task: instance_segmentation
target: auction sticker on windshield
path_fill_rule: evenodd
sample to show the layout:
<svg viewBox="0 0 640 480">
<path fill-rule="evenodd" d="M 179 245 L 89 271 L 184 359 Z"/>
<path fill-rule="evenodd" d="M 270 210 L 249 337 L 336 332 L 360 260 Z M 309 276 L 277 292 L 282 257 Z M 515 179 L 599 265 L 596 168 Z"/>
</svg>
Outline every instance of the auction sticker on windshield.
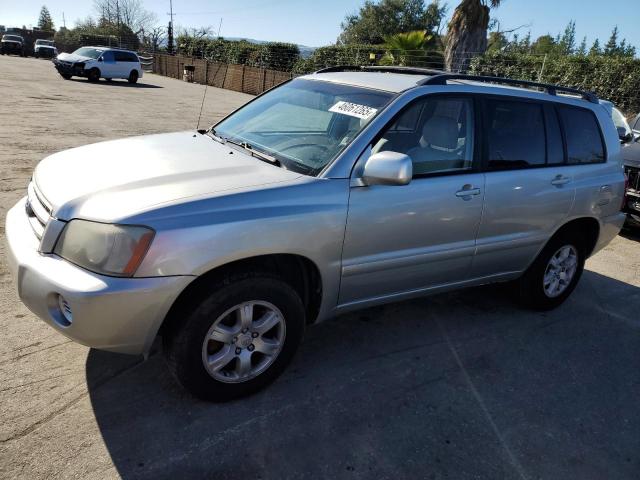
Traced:
<svg viewBox="0 0 640 480">
<path fill-rule="evenodd" d="M 348 102 L 343 101 L 339 101 L 328 110 L 333 112 L 347 115 L 363 119 L 367 119 L 373 116 L 377 111 L 377 109 L 364 105 Z"/>
</svg>

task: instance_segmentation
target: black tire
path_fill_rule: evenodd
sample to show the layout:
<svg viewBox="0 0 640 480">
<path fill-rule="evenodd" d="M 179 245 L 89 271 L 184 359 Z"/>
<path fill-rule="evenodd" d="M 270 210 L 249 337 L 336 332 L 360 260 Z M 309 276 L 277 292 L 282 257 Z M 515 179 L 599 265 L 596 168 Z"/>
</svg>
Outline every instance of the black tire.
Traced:
<svg viewBox="0 0 640 480">
<path fill-rule="evenodd" d="M 583 242 L 577 233 L 564 232 L 557 235 L 551 239 L 526 272 L 517 283 L 518 291 L 521 302 L 527 307 L 536 310 L 543 311 L 555 308 L 562 304 L 574 290 L 582 275 L 586 258 L 586 250 Z M 577 254 L 576 270 L 571 280 L 559 295 L 552 297 L 545 292 L 544 283 L 544 277 L 551 259 L 564 246 L 572 246 Z"/>
<path fill-rule="evenodd" d="M 264 274 L 256 274 L 247 275 L 236 275 L 211 285 L 188 300 L 189 308 L 177 313 L 173 326 L 163 333 L 163 346 L 166 360 L 170 370 L 181 385 L 195 396 L 205 400 L 217 402 L 227 401 L 251 394 L 261 389 L 276 379 L 290 362 L 302 340 L 305 324 L 305 312 L 301 299 L 292 287 L 279 278 Z M 209 374 L 204 365 L 203 356 L 204 339 L 215 321 L 225 312 L 237 305 L 255 300 L 270 303 L 278 308 L 284 317 L 285 333 L 282 347 L 271 364 L 263 371 L 256 376 L 240 383 L 229 383 L 218 380 Z"/>
<path fill-rule="evenodd" d="M 137 83 L 139 76 L 138 72 L 136 70 L 132 70 L 128 78 L 128 82 L 131 84 L 133 84 Z"/>
<path fill-rule="evenodd" d="M 94 83 L 99 81 L 100 77 L 100 71 L 96 68 L 92 68 L 88 73 L 88 81 Z"/>
<path fill-rule="evenodd" d="M 110 78 L 105 78 L 105 81 L 110 82 L 113 80 Z"/>
<path fill-rule="evenodd" d="M 62 78 L 66 80 L 70 80 L 72 77 L 72 75 L 68 74 L 64 74 L 62 73 L 60 74 Z"/>
</svg>

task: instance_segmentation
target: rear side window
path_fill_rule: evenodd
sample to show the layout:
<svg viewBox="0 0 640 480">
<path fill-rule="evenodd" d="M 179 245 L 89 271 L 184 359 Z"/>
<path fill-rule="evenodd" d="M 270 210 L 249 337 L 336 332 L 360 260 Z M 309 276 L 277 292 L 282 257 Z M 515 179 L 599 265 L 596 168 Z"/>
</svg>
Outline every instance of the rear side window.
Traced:
<svg viewBox="0 0 640 480">
<path fill-rule="evenodd" d="M 128 52 L 120 52 L 116 51 L 115 54 L 116 61 L 121 62 L 137 62 L 138 60 L 135 54 Z"/>
<path fill-rule="evenodd" d="M 604 147 L 601 134 L 600 129 L 594 114 L 590 111 L 586 109 L 563 106 L 558 107 L 559 114 L 562 122 L 566 138 L 567 158 L 569 164 L 580 164 L 599 163 L 605 161 Z"/>
<path fill-rule="evenodd" d="M 545 135 L 544 112 L 542 105 L 536 103 L 498 100 L 487 100 L 486 107 L 488 126 L 487 136 L 488 148 L 488 169 L 497 169 L 524 168 L 528 167 L 545 165 L 547 157 Z"/>
</svg>

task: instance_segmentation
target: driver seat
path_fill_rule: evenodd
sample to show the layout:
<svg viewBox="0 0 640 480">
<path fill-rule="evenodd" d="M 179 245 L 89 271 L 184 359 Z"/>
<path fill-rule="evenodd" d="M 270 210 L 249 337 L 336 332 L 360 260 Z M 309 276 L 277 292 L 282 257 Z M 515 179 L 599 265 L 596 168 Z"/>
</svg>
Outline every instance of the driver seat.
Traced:
<svg viewBox="0 0 640 480">
<path fill-rule="evenodd" d="M 435 115 L 425 122 L 420 140 L 419 145 L 410 149 L 407 153 L 413 161 L 414 173 L 419 174 L 443 170 L 447 170 L 464 167 L 464 162 L 459 156 L 457 151 L 459 131 L 457 120 L 447 116 Z"/>
</svg>

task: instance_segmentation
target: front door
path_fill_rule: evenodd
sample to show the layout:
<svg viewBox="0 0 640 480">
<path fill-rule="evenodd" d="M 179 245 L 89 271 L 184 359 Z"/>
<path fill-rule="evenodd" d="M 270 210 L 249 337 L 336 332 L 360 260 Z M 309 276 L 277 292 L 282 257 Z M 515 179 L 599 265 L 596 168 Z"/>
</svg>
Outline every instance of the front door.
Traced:
<svg viewBox="0 0 640 480">
<path fill-rule="evenodd" d="M 343 255 L 341 288 L 339 303 L 343 305 L 424 291 L 434 287 L 468 280 L 475 249 L 475 240 L 481 217 L 484 193 L 484 174 L 476 172 L 478 156 L 474 150 L 474 101 L 469 97 L 430 96 L 415 100 L 400 113 L 372 144 L 372 151 L 389 150 L 407 154 L 412 158 L 414 174 L 412 181 L 407 186 L 355 186 L 351 189 Z"/>
</svg>

